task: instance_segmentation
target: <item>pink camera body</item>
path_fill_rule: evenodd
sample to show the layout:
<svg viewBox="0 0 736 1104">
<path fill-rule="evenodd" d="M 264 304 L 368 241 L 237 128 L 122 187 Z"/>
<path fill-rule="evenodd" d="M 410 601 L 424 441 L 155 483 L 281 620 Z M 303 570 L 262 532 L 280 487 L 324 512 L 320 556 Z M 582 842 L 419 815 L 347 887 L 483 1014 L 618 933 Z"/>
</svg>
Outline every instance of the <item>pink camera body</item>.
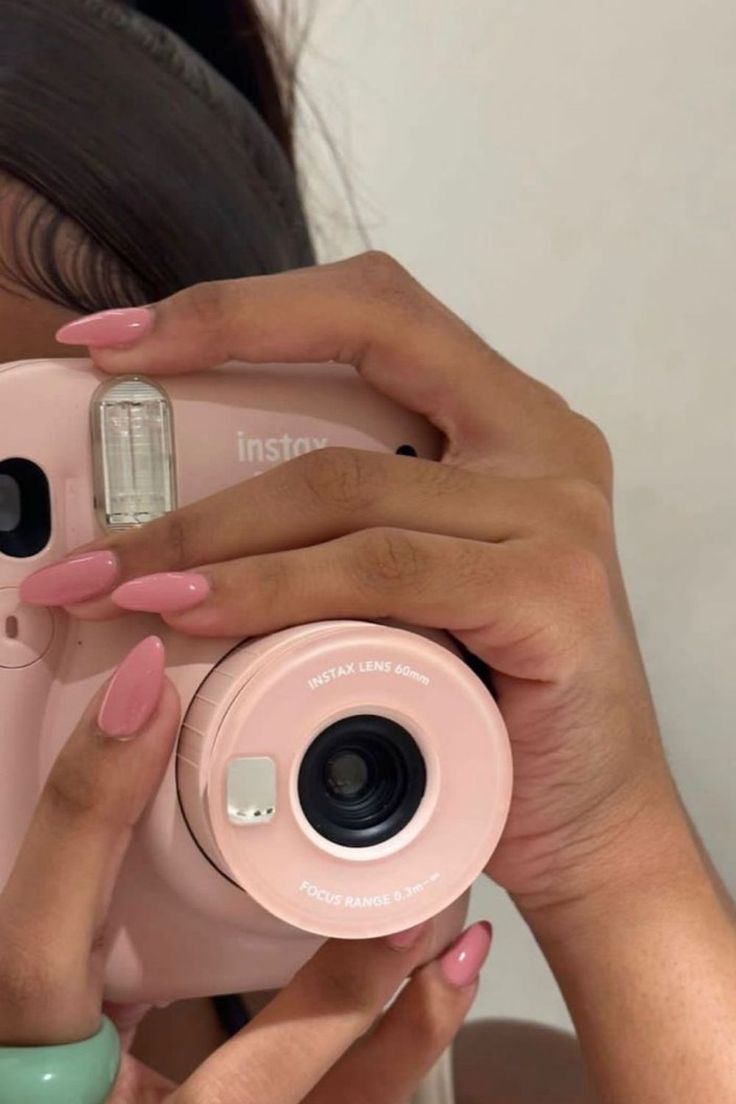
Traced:
<svg viewBox="0 0 736 1104">
<path fill-rule="evenodd" d="M 372 390 L 352 369 L 338 365 L 228 365 L 216 371 L 156 381 L 105 377 L 84 360 L 22 362 L 0 367 L 0 886 L 5 883 L 50 767 L 90 699 L 130 648 L 151 631 L 163 636 L 167 650 L 167 670 L 181 697 L 183 721 L 177 747 L 126 856 L 110 910 L 106 995 L 110 1000 L 164 1003 L 180 997 L 281 987 L 326 937 L 371 938 L 407 928 L 443 911 L 449 935 L 464 908 L 463 895 L 488 861 L 506 822 L 513 779 L 506 729 L 491 694 L 447 633 L 382 621 L 334 620 L 302 625 L 248 640 L 190 638 L 173 632 L 156 617 L 138 614 L 103 623 L 80 622 L 61 612 L 21 604 L 17 590 L 24 576 L 103 534 L 198 500 L 308 451 L 337 445 L 439 458 L 441 437 L 428 423 Z"/>
</svg>

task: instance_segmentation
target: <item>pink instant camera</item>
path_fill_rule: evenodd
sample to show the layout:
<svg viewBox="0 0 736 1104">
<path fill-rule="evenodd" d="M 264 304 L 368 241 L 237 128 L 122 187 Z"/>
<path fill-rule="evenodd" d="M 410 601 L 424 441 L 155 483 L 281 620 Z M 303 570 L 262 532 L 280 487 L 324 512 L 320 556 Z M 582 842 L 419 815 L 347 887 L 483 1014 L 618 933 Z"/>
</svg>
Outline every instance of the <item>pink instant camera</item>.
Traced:
<svg viewBox="0 0 736 1104">
<path fill-rule="evenodd" d="M 506 731 L 491 694 L 448 634 L 380 621 L 330 620 L 245 640 L 186 638 L 150 615 L 131 615 L 109 623 L 83 623 L 55 611 L 20 604 L 17 587 L 26 575 L 107 531 L 141 524 L 313 449 L 339 445 L 438 459 L 441 440 L 434 428 L 369 388 L 352 369 L 337 365 L 229 365 L 212 372 L 155 381 L 104 377 L 83 360 L 21 362 L 0 367 L 0 881 L 4 885 L 50 766 L 89 701 L 129 648 L 152 631 L 164 635 L 169 671 L 181 697 L 184 723 L 163 783 L 146 811 L 123 866 L 110 913 L 106 996 L 112 1000 L 162 1003 L 181 997 L 283 986 L 324 937 L 373 938 L 412 926 L 458 902 L 489 859 L 506 821 L 511 791 L 511 760 Z"/>
</svg>

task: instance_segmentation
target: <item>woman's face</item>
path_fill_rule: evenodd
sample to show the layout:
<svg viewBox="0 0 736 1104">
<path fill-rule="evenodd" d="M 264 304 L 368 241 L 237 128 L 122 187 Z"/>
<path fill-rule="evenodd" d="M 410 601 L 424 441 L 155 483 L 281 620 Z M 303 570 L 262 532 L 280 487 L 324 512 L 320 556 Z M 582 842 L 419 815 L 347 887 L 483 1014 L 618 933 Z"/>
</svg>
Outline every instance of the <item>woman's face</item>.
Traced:
<svg viewBox="0 0 736 1104">
<path fill-rule="evenodd" d="M 75 356 L 74 350 L 56 343 L 53 335 L 61 325 L 75 317 L 74 312 L 35 296 L 21 288 L 15 289 L 0 283 L 0 364 L 18 360 Z M 86 355 L 85 351 L 79 354 Z"/>
</svg>

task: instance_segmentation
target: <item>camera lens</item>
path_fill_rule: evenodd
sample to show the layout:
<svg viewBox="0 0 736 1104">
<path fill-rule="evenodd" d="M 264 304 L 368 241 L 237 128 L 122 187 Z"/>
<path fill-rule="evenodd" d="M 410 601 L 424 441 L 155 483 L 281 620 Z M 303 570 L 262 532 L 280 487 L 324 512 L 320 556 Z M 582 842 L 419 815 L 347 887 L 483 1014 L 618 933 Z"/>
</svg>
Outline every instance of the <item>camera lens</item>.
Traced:
<svg viewBox="0 0 736 1104">
<path fill-rule="evenodd" d="M 326 839 L 345 846 L 360 847 L 375 845 L 393 837 L 409 823 L 421 802 L 426 786 L 426 769 L 423 757 L 414 739 L 404 727 L 386 717 L 370 714 L 362 714 L 341 719 L 324 730 L 310 745 L 301 764 L 298 782 L 298 793 L 303 812 L 311 825 Z"/>
</svg>

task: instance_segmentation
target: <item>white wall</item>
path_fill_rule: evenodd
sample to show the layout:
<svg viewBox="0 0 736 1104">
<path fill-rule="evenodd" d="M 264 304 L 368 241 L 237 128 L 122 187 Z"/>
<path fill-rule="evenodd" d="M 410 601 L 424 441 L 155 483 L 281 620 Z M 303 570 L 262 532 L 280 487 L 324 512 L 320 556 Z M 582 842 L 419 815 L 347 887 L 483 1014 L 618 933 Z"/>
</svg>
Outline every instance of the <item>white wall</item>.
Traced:
<svg viewBox="0 0 736 1104">
<path fill-rule="evenodd" d="M 736 512 L 734 505 L 736 387 L 736 7 L 731 0 L 316 0 L 302 0 L 316 15 L 301 74 L 340 148 L 374 244 L 391 252 L 505 354 L 559 390 L 605 429 L 618 461 L 618 524 L 624 564 L 670 757 L 686 800 L 717 863 L 735 890 L 736 668 Z M 566 1022 L 562 1003 L 532 940 L 501 894 L 488 887 L 476 892 L 475 911 L 494 919 L 498 937 L 476 1012 Z M 321 228 L 333 237 L 332 255 L 361 248 L 337 217 L 338 202 L 313 164 L 314 195 Z"/>
</svg>

